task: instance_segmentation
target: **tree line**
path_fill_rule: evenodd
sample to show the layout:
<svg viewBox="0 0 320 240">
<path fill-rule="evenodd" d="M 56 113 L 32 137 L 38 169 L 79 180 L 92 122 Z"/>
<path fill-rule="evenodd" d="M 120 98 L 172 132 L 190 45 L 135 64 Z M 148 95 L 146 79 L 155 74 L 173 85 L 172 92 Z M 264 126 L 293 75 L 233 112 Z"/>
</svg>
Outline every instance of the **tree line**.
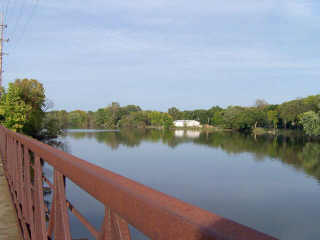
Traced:
<svg viewBox="0 0 320 240">
<path fill-rule="evenodd" d="M 127 127 L 139 128 L 154 127 L 172 128 L 174 120 L 197 120 L 203 125 L 209 127 L 211 126 L 219 128 L 241 131 L 251 131 L 257 128 L 278 129 L 304 129 L 307 134 L 312 135 L 320 135 L 320 119 L 319 115 L 320 105 L 320 95 L 314 95 L 304 98 L 297 99 L 279 104 L 269 104 L 264 100 L 258 99 L 253 106 L 248 107 L 238 106 L 231 106 L 224 108 L 218 106 L 214 106 L 209 109 L 186 110 L 182 111 L 175 107 L 169 108 L 167 112 L 153 111 L 142 110 L 139 106 L 135 105 L 120 106 L 116 101 L 104 108 L 101 108 L 96 111 L 87 111 L 77 110 L 69 112 L 64 110 L 58 111 L 52 111 L 46 114 L 48 119 L 55 119 L 62 128 L 76 128 L 80 129 L 91 128 L 100 128 L 105 129 Z"/>
<path fill-rule="evenodd" d="M 52 111 L 47 113 L 47 117 L 50 119 L 55 119 L 60 123 L 61 128 L 82 129 L 91 129 L 95 128 L 102 129 L 112 129 L 122 127 L 144 128 L 150 126 L 158 127 L 169 128 L 173 126 L 173 119 L 168 113 L 155 111 L 143 111 L 139 106 L 135 105 L 120 106 L 120 103 L 114 102 L 105 108 L 101 108 L 94 112 L 92 111 L 87 111 L 77 110 L 69 112 L 64 110 L 58 111 Z"/>
<path fill-rule="evenodd" d="M 269 104 L 264 100 L 256 100 L 254 106 L 247 107 L 239 106 L 231 106 L 224 108 L 218 106 L 214 106 L 209 109 L 186 110 L 182 111 L 175 107 L 169 108 L 167 112 L 143 110 L 138 105 L 132 105 L 122 106 L 118 103 L 114 102 L 106 107 L 98 109 L 97 111 L 87 111 L 77 110 L 69 112 L 64 110 L 47 112 L 52 104 L 46 97 L 43 85 L 35 79 L 18 79 L 8 85 L 7 89 L 1 88 L 0 109 L 0 123 L 6 127 L 15 131 L 23 133 L 39 139 L 48 138 L 53 138 L 59 135 L 63 129 L 71 128 L 86 129 L 108 129 L 125 127 L 138 128 L 153 127 L 171 129 L 175 120 L 196 120 L 206 127 L 212 127 L 242 131 L 251 131 L 257 128 L 288 129 L 303 129 L 309 135 L 320 135 L 320 95 L 315 95 L 304 98 L 297 99 L 279 104 Z"/>
</svg>

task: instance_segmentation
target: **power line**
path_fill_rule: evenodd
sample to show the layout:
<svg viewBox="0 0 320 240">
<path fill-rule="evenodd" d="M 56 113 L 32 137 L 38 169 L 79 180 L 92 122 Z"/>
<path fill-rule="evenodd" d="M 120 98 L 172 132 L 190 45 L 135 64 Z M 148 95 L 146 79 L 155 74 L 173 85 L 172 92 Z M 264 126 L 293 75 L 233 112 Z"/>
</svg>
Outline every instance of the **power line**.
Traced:
<svg viewBox="0 0 320 240">
<path fill-rule="evenodd" d="M 15 46 L 19 45 L 20 42 L 23 38 L 26 32 L 27 28 L 30 24 L 33 17 L 35 13 L 35 11 L 38 5 L 39 1 L 40 0 L 35 0 L 31 10 L 30 13 L 29 17 L 26 20 L 22 26 L 21 34 L 19 38 L 17 38 L 17 40 L 15 44 Z"/>
<path fill-rule="evenodd" d="M 22 16 L 25 11 L 24 10 L 25 4 L 25 0 L 22 0 L 22 3 L 20 7 L 20 12 L 19 10 L 18 15 L 16 19 L 15 24 L 12 29 L 13 29 L 11 36 L 13 38 L 14 35 L 16 35 L 18 27 L 20 23 Z"/>
</svg>

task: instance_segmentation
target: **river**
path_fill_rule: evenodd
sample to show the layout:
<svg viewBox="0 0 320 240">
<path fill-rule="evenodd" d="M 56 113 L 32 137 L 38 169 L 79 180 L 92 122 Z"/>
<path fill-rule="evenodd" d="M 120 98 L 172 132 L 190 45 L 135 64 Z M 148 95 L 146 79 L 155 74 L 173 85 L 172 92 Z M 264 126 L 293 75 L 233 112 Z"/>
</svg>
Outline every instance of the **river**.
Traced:
<svg viewBox="0 0 320 240">
<path fill-rule="evenodd" d="M 206 132 L 178 130 L 174 131 L 144 130 L 134 130 L 108 131 L 78 130 L 70 130 L 60 140 L 65 151 L 107 169 L 207 210 L 283 240 L 320 239 L 320 230 L 319 226 L 320 212 L 319 204 L 320 196 L 320 142 L 310 140 L 302 135 L 290 136 L 281 135 L 277 136 L 254 136 L 228 132 Z M 86 194 L 71 182 L 67 180 L 67 197 L 98 230 L 103 220 L 104 209 L 102 205 Z M 72 238 L 85 238 L 92 239 L 87 231 L 75 217 L 70 214 Z M 131 228 L 133 239 L 148 239 L 136 230 Z M 44 166 L 47 176 L 52 177 L 52 168 Z M 50 203 L 50 195 L 45 197 Z"/>
</svg>

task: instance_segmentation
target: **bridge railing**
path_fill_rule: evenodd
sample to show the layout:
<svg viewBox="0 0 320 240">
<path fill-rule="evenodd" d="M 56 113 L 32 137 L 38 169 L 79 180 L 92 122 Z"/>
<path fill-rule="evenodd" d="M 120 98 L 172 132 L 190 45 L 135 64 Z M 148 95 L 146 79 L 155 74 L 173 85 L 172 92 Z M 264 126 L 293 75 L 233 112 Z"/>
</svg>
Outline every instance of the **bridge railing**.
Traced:
<svg viewBox="0 0 320 240">
<path fill-rule="evenodd" d="M 127 240 L 131 239 L 128 224 L 130 224 L 152 239 L 174 240 L 181 239 L 187 240 L 228 239 L 247 240 L 254 239 L 267 240 L 276 239 L 252 229 L 204 210 L 157 191 L 107 170 L 23 135 L 15 133 L 5 128 L 0 125 L 0 148 L 2 161 L 14 204 L 16 208 L 22 235 L 25 240 L 42 240 L 46 239 L 65 240 L 71 240 L 68 211 L 74 214 L 97 240 L 116 240 L 120 239 Z M 105 213 L 104 220 L 100 229 L 95 229 L 66 198 L 65 179 L 66 177 L 105 206 Z M 44 202 L 44 182 L 53 190 L 52 202 L 48 210 Z M 54 168 L 53 183 L 45 177 L 42 170 L 42 161 L 48 164 Z"/>
</svg>

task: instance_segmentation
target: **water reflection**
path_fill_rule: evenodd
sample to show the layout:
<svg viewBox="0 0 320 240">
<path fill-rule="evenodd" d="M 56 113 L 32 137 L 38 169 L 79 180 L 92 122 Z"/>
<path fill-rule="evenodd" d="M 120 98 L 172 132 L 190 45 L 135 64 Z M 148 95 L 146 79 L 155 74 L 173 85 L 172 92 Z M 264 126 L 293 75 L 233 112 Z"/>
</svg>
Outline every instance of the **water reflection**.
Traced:
<svg viewBox="0 0 320 240">
<path fill-rule="evenodd" d="M 174 133 L 175 137 L 179 137 L 192 138 L 199 138 L 201 133 L 201 131 L 193 130 L 186 130 L 188 131 L 182 130 L 175 130 Z"/>
<path fill-rule="evenodd" d="M 186 130 L 166 131 L 143 129 L 136 129 L 132 130 L 127 130 L 103 132 L 87 132 L 82 130 L 78 132 L 76 131 L 68 132 L 68 135 L 76 139 L 87 138 L 91 138 L 110 147 L 111 149 L 116 150 L 121 146 L 132 147 L 137 147 L 144 142 L 160 142 L 174 148 L 181 144 L 187 143 L 191 143 L 220 149 L 230 154 L 249 153 L 253 154 L 256 161 L 263 161 L 267 158 L 271 158 L 279 160 L 294 167 L 298 170 L 303 170 L 304 172 L 320 181 L 320 145 L 319 141 L 314 140 L 302 135 L 281 135 L 277 136 L 267 135 L 256 136 L 246 135 L 234 132 L 211 132 Z"/>
</svg>

